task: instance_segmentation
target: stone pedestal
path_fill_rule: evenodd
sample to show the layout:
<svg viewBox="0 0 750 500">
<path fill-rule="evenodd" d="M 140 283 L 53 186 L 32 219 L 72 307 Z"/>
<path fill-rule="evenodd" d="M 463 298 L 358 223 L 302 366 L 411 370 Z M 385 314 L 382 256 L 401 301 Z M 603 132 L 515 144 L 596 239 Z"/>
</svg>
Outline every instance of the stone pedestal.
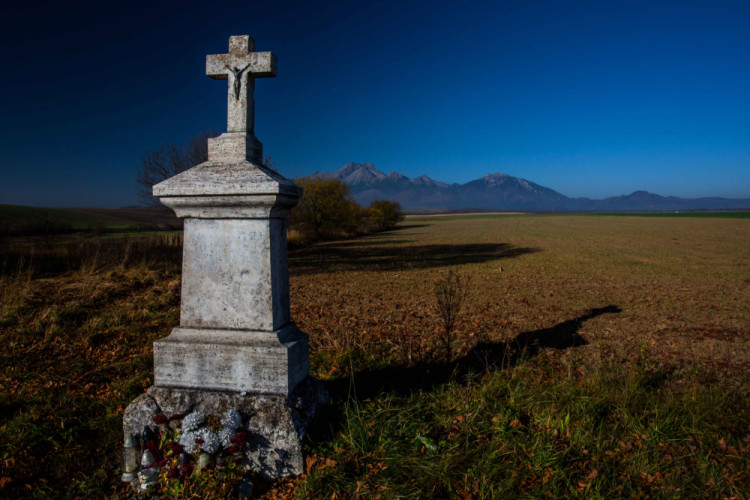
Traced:
<svg viewBox="0 0 750 500">
<path fill-rule="evenodd" d="M 308 337 L 290 321 L 286 229 L 286 217 L 302 192 L 296 185 L 272 171 L 248 161 L 230 163 L 209 161 L 156 185 L 153 192 L 180 217 L 185 217 L 180 325 L 167 337 L 154 343 L 155 386 L 288 395 L 309 373 Z"/>
<path fill-rule="evenodd" d="M 230 408 L 241 412 L 251 439 L 242 451 L 250 468 L 268 479 L 298 474 L 303 470 L 302 439 L 318 408 L 328 398 L 321 384 L 309 377 L 309 345 L 307 336 L 290 319 L 286 229 L 286 217 L 301 194 L 300 188 L 271 170 L 246 159 L 239 161 L 211 160 L 156 185 L 153 193 L 185 220 L 180 323 L 168 336 L 154 343 L 154 386 L 127 407 L 124 418 L 124 438 L 142 435 L 147 427 L 158 430 L 152 419 L 156 416 L 198 412 L 215 420 Z"/>
</svg>

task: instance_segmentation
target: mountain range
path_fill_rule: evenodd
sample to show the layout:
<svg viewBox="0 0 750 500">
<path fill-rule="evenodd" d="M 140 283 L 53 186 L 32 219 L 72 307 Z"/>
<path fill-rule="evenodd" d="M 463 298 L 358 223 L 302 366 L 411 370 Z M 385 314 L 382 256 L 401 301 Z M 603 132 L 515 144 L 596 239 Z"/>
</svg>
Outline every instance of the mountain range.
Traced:
<svg viewBox="0 0 750 500">
<path fill-rule="evenodd" d="M 527 180 L 502 173 L 492 173 L 464 184 L 449 184 L 434 180 L 424 175 L 412 179 L 396 171 L 386 174 L 375 168 L 372 163 L 350 163 L 333 172 L 315 172 L 311 177 L 331 178 L 339 180 L 347 184 L 354 199 L 360 204 L 367 205 L 373 200 L 386 199 L 399 202 L 404 209 L 417 210 L 443 210 L 466 209 L 492 210 L 542 211 L 638 211 L 750 209 L 750 199 L 730 199 L 715 197 L 689 199 L 674 197 L 666 197 L 644 191 L 599 200 L 587 198 L 571 198 L 548 188 Z"/>
</svg>

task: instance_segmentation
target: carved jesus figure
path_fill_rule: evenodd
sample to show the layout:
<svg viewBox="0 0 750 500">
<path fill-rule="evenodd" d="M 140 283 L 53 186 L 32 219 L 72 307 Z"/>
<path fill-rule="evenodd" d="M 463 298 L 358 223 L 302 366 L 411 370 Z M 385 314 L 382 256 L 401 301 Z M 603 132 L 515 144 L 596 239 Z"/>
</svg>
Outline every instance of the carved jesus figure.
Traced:
<svg viewBox="0 0 750 500">
<path fill-rule="evenodd" d="M 232 68 L 228 66 L 226 66 L 234 75 L 234 89 L 235 99 L 239 100 L 240 93 L 241 89 L 242 75 L 249 66 L 251 64 L 247 64 L 244 68 L 240 69 L 236 67 Z"/>
<path fill-rule="evenodd" d="M 253 135 L 253 91 L 255 78 L 271 77 L 276 76 L 276 57 L 270 52 L 254 52 L 254 42 L 250 36 L 230 36 L 229 52 L 225 54 L 206 55 L 206 74 L 214 79 L 223 80 L 229 80 L 227 92 L 227 131 L 232 133 L 243 132 Z"/>
</svg>

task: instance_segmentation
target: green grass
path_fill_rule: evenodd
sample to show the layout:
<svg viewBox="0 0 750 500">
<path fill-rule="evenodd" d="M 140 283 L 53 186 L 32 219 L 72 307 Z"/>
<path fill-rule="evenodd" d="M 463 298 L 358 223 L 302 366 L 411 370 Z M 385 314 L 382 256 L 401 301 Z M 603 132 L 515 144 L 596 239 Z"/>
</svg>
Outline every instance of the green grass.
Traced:
<svg viewBox="0 0 750 500">
<path fill-rule="evenodd" d="M 750 458 L 740 437 L 750 424 L 746 385 L 717 382 L 702 386 L 697 375 L 689 385 L 661 381 L 670 375 L 655 368 L 632 370 L 608 364 L 584 376 L 572 375 L 564 365 L 541 357 L 501 372 L 487 373 L 464 382 L 455 379 L 434 390 L 403 396 L 388 394 L 361 402 L 353 397 L 336 402 L 336 410 L 344 415 L 329 441 L 311 445 L 314 462 L 297 489 L 297 498 L 330 498 L 332 494 L 365 498 L 499 498 L 503 497 L 598 498 L 654 496 L 664 498 L 717 498 L 748 494 Z"/>
</svg>

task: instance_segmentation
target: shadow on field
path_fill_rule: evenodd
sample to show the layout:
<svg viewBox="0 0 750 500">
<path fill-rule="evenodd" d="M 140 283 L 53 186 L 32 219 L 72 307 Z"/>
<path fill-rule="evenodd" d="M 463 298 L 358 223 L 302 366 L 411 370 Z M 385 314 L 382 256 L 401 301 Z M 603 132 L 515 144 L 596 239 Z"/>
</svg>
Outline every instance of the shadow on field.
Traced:
<svg viewBox="0 0 750 500">
<path fill-rule="evenodd" d="M 403 395 L 422 390 L 429 390 L 453 380 L 464 382 L 473 374 L 512 367 L 521 360 L 536 356 L 542 349 L 551 348 L 562 350 L 583 345 L 588 343 L 578 332 L 585 321 L 607 313 L 620 314 L 621 310 L 616 304 L 600 308 L 592 309 L 589 313 L 544 329 L 521 333 L 512 340 L 504 342 L 478 344 L 463 357 L 449 363 L 431 362 L 410 367 L 400 366 L 390 366 L 382 369 L 365 371 L 355 374 L 353 378 L 340 378 L 325 383 L 334 400 L 346 399 L 353 383 L 353 396 L 360 400 L 374 397 L 384 392 Z"/>
<path fill-rule="evenodd" d="M 344 271 L 389 271 L 447 266 L 470 263 L 477 263 L 514 257 L 540 251 L 539 249 L 519 247 L 504 243 L 409 245 L 400 244 L 409 242 L 402 240 L 378 240 L 374 241 L 338 242 L 318 245 L 289 252 L 289 268 L 291 274 L 308 274 Z"/>
</svg>

